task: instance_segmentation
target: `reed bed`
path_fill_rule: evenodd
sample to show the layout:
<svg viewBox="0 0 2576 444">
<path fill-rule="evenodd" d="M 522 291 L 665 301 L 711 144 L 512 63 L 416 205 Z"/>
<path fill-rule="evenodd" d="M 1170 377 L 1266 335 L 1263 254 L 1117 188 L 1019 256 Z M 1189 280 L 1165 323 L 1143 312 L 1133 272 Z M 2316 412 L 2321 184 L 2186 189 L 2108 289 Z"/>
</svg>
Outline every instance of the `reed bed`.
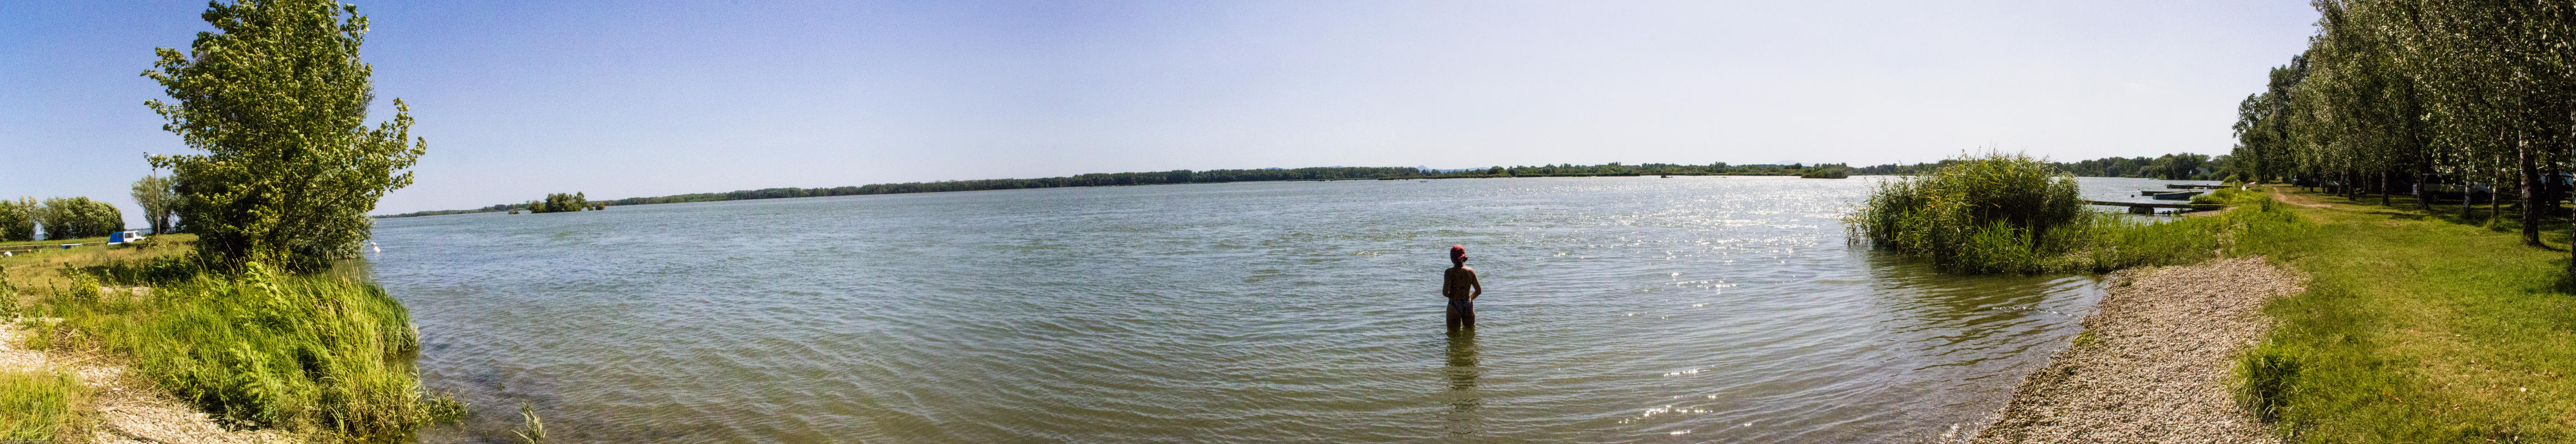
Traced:
<svg viewBox="0 0 2576 444">
<path fill-rule="evenodd" d="M 2263 193 L 2224 189 L 2204 196 L 2203 202 L 2238 206 L 2220 215 L 2159 220 L 2088 211 L 2073 177 L 2053 170 L 2043 161 L 2019 154 L 1988 154 L 1963 158 L 1929 174 L 1883 182 L 1845 223 L 1853 238 L 1882 249 L 1929 259 L 1944 271 L 1966 273 L 2100 272 L 2139 266 L 2180 264 L 2213 257 L 2250 231 L 2299 230 L 2297 218 Z"/>
</svg>

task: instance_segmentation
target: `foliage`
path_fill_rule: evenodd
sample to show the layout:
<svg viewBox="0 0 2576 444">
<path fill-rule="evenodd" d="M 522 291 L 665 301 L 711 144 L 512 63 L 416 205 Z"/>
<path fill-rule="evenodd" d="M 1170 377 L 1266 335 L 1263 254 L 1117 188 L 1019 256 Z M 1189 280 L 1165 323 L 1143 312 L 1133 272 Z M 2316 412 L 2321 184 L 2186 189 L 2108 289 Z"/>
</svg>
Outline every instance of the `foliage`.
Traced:
<svg viewBox="0 0 2576 444">
<path fill-rule="evenodd" d="M 48 442 L 70 436 L 63 433 L 76 418 L 73 410 L 83 396 L 83 388 L 75 374 L 68 372 L 10 372 L 0 372 L 0 412 L 7 412 L 0 415 L 0 442 Z"/>
<path fill-rule="evenodd" d="M 14 242 L 35 240 L 42 207 L 31 197 L 23 197 L 16 200 L 0 199 L 0 242 Z"/>
<path fill-rule="evenodd" d="M 2569 172 L 2576 149 L 2576 44 L 2576 4 L 2546 1 L 2444 2 L 2420 0 L 2324 0 L 2313 3 L 2320 15 L 2308 50 L 2272 71 L 2265 91 L 2249 96 L 2239 105 L 2236 156 L 2248 160 L 2250 180 L 2286 179 L 2348 195 L 2376 193 L 2386 205 L 2394 194 L 2414 194 L 2419 208 L 2431 209 L 2433 191 L 2490 187 L 2515 189 L 2524 243 L 2538 244 L 2541 213 L 2567 190 L 2547 183 L 2548 174 Z M 2470 199 L 2461 198 L 2463 215 Z"/>
<path fill-rule="evenodd" d="M 62 240 L 104 236 L 124 230 L 121 212 L 112 205 L 84 197 L 48 198 L 37 213 L 46 238 L 52 240 Z"/>
<path fill-rule="evenodd" d="M 1882 182 L 1858 212 L 1845 221 L 1855 235 L 1872 241 L 1877 247 L 1929 258 L 1948 270 L 1968 272 L 2019 271 L 1989 267 L 1995 255 L 2018 255 L 2058 246 L 2042 245 L 2050 229 L 2079 222 L 2086 216 L 2074 178 L 2054 171 L 2041 161 L 2024 155 L 1995 153 L 1968 157 L 1925 175 Z"/>
<path fill-rule="evenodd" d="M 409 136 L 408 106 L 396 98 L 393 121 L 364 126 L 372 100 L 371 67 L 359 60 L 359 49 L 369 25 L 353 6 L 323 0 L 246 0 L 233 4 L 213 3 L 203 15 L 218 31 L 199 33 L 187 52 L 158 48 L 157 70 L 142 73 L 160 83 L 176 104 L 155 100 L 147 104 L 169 122 L 163 127 L 203 154 L 151 156 L 154 167 L 172 169 L 179 198 L 175 211 L 202 239 L 196 244 L 206 258 L 228 267 L 263 261 L 291 272 L 320 271 L 333 259 L 355 257 L 372 224 L 365 216 L 385 193 L 411 184 L 408 169 L 424 151 L 425 142 Z"/>
<path fill-rule="evenodd" d="M 2298 231 L 2304 225 L 2266 194 L 2224 189 L 2207 195 L 2203 202 L 2235 206 L 2220 215 L 2163 220 L 2134 218 L 2086 211 L 2071 177 L 2051 171 L 2043 162 L 2020 155 L 1992 154 L 1961 159 L 1925 175 L 1882 182 L 1866 203 L 1844 221 L 1854 237 L 1871 242 L 1875 247 L 1929 259 L 1946 271 L 1969 273 L 2017 273 L 2105 271 L 2138 266 L 2176 264 L 2207 258 L 2243 239 L 2272 237 Z"/>
<path fill-rule="evenodd" d="M 1814 178 L 1837 179 L 1847 178 L 1851 175 L 1852 169 L 1841 165 L 1834 165 L 1832 166 L 1827 166 L 1808 168 L 1804 168 L 1802 172 L 1797 175 L 1802 178 Z"/>
<path fill-rule="evenodd" d="M 581 193 L 551 193 L 543 201 L 529 201 L 524 208 L 533 213 L 567 212 L 589 210 L 596 206 Z"/>
<path fill-rule="evenodd" d="M 236 274 L 201 274 L 141 291 L 108 291 L 101 283 L 120 283 L 112 276 L 75 273 L 68 288 L 59 288 L 42 301 L 42 313 L 63 321 L 34 332 L 38 342 L 78 350 L 103 350 L 131 357 L 135 371 L 218 417 L 237 424 L 377 441 L 407 437 L 419 424 L 451 418 L 460 409 L 452 401 L 424 396 L 408 360 L 418 347 L 418 335 L 402 305 L 371 284 L 327 276 L 299 276 L 277 272 L 253 262 Z"/>
<path fill-rule="evenodd" d="M 172 179 L 158 176 L 146 176 L 133 183 L 131 195 L 141 208 L 153 234 L 167 234 L 173 232 L 171 222 L 172 209 L 178 200 L 175 188 L 175 183 Z"/>
</svg>

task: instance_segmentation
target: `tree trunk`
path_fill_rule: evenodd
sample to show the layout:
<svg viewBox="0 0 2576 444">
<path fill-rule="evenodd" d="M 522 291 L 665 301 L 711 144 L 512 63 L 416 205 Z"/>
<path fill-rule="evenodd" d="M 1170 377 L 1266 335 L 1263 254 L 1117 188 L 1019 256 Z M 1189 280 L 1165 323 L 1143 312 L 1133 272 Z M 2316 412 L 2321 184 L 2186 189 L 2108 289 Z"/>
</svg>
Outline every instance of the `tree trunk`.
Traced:
<svg viewBox="0 0 2576 444">
<path fill-rule="evenodd" d="M 2381 203 L 2384 207 L 2390 205 L 2390 197 L 2388 176 L 2390 175 L 2385 171 L 2381 171 L 2379 179 L 2379 191 Z"/>
<path fill-rule="evenodd" d="M 2539 226 L 2538 219 L 2540 215 L 2538 207 L 2539 195 L 2536 188 L 2539 181 L 2537 170 L 2530 145 L 2526 142 L 2517 144 L 2517 167 L 2520 183 L 2518 210 L 2521 227 L 2521 236 L 2524 243 L 2531 246 L 2542 246 L 2539 235 Z"/>
</svg>

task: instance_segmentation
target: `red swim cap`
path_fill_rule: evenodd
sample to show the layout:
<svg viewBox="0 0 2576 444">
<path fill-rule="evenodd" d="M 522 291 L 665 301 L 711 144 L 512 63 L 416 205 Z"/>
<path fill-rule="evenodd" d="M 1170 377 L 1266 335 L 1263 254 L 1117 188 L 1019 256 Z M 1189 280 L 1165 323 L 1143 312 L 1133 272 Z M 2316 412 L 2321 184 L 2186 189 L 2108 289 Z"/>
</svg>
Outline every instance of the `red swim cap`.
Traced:
<svg viewBox="0 0 2576 444">
<path fill-rule="evenodd" d="M 1461 245 L 1453 245 L 1449 250 L 1451 258 L 1455 261 L 1465 258 L 1465 248 Z"/>
</svg>

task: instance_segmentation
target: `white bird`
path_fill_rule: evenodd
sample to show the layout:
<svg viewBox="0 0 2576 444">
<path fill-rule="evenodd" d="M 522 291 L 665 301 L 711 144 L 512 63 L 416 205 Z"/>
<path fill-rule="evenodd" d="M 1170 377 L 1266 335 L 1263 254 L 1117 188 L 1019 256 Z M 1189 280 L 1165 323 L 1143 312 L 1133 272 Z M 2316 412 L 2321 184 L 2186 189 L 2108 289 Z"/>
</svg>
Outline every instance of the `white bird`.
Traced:
<svg viewBox="0 0 2576 444">
<path fill-rule="evenodd" d="M 381 253 L 381 249 L 376 242 L 370 242 L 369 244 L 374 253 Z"/>
</svg>

